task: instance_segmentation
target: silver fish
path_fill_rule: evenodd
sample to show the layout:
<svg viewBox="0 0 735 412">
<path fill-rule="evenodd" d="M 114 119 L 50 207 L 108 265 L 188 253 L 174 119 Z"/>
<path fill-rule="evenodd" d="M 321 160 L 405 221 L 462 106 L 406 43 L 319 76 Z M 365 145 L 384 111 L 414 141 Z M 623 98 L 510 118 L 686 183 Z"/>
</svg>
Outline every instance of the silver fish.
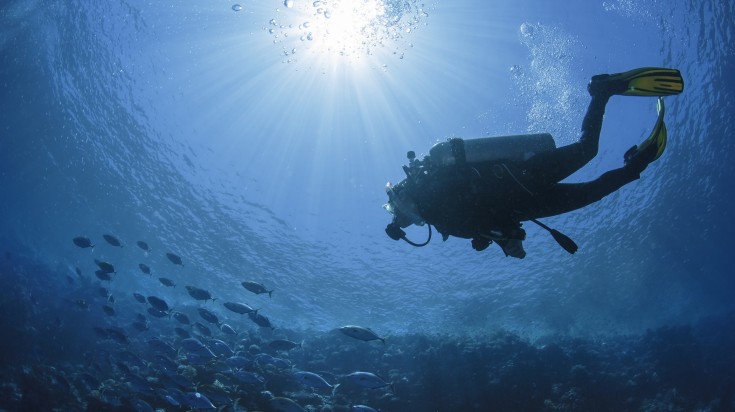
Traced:
<svg viewBox="0 0 735 412">
<path fill-rule="evenodd" d="M 165 286 L 170 287 L 174 287 L 177 285 L 171 279 L 164 277 L 159 277 L 159 281 Z"/>
<path fill-rule="evenodd" d="M 351 412 L 379 412 L 373 408 L 370 407 L 365 405 L 355 405 L 351 406 Z"/>
<path fill-rule="evenodd" d="M 393 391 L 393 384 L 386 381 L 374 374 L 369 372 L 362 372 L 358 371 L 345 376 L 348 381 L 360 386 L 371 389 L 377 389 L 386 387 L 390 387 Z"/>
<path fill-rule="evenodd" d="M 353 338 L 365 341 L 380 340 L 385 345 L 385 339 L 379 336 L 369 328 L 353 325 L 347 325 L 339 328 L 342 333 Z"/>
<path fill-rule="evenodd" d="M 183 266 L 182 259 L 177 255 L 173 253 L 168 252 L 167 254 L 166 252 L 166 256 L 173 264 Z"/>
<path fill-rule="evenodd" d="M 174 319 L 183 324 L 190 324 L 190 321 L 187 315 L 181 312 L 173 312 L 173 315 Z"/>
<path fill-rule="evenodd" d="M 185 286 L 190 296 L 197 300 L 203 300 L 205 301 L 210 300 L 214 301 L 215 300 L 208 291 L 197 287 L 191 286 Z"/>
<path fill-rule="evenodd" d="M 94 246 L 89 238 L 81 236 L 80 236 L 73 238 L 73 243 L 77 246 L 81 248 L 94 248 Z"/>
<path fill-rule="evenodd" d="M 269 400 L 269 403 L 272 409 L 277 412 L 306 412 L 303 408 L 291 399 L 282 397 L 274 397 Z"/>
<path fill-rule="evenodd" d="M 268 345 L 269 348 L 274 350 L 281 351 L 289 351 L 297 347 L 301 347 L 303 343 L 299 343 L 284 339 L 278 339 L 271 341 Z"/>
<path fill-rule="evenodd" d="M 106 234 L 104 234 L 103 237 L 110 245 L 118 247 L 122 247 L 122 245 L 118 238 L 112 235 Z"/>
<path fill-rule="evenodd" d="M 212 352 L 216 355 L 220 357 L 229 357 L 234 356 L 234 353 L 230 347 L 224 342 L 220 340 L 216 339 L 209 340 L 209 347 Z"/>
<path fill-rule="evenodd" d="M 250 312 L 252 313 L 248 313 L 248 315 L 252 321 L 261 327 L 267 327 L 273 329 L 274 329 L 268 318 L 263 315 L 259 314 L 256 312 Z"/>
<path fill-rule="evenodd" d="M 114 266 L 108 262 L 102 261 L 95 259 L 94 261 L 100 269 L 101 270 L 107 273 L 116 273 Z"/>
<path fill-rule="evenodd" d="M 298 371 L 293 374 L 293 377 L 300 383 L 305 386 L 314 388 L 327 389 L 332 389 L 333 385 L 329 384 L 324 378 L 315 373 L 304 371 Z"/>
<path fill-rule="evenodd" d="M 204 410 L 216 410 L 216 408 L 207 397 L 198 392 L 189 392 L 184 395 L 184 403 L 191 407 L 195 409 Z"/>
<path fill-rule="evenodd" d="M 135 292 L 134 291 L 133 295 L 136 300 L 140 303 L 146 303 L 146 298 L 142 294 Z"/>
<path fill-rule="evenodd" d="M 230 335 L 237 335 L 237 331 L 228 324 L 224 323 L 223 322 L 220 326 L 220 330 L 224 333 Z"/>
<path fill-rule="evenodd" d="M 251 281 L 244 281 L 240 283 L 244 288 L 256 294 L 260 294 L 267 293 L 272 299 L 272 294 L 274 290 L 267 290 L 263 284 L 257 282 Z"/>
<path fill-rule="evenodd" d="M 199 322 L 195 322 L 194 325 L 198 330 L 200 333 L 208 337 L 211 337 L 212 335 L 211 331 L 208 327 L 203 324 Z"/>
<path fill-rule="evenodd" d="M 223 305 L 228 309 L 239 314 L 247 314 L 253 312 L 257 313 L 258 309 L 254 309 L 249 305 L 244 303 L 232 302 L 227 302 Z"/>
<path fill-rule="evenodd" d="M 151 275 L 151 272 L 150 267 L 143 263 L 138 264 L 139 268 L 144 274 Z"/>
<path fill-rule="evenodd" d="M 158 310 L 162 312 L 168 312 L 170 308 L 168 304 L 162 299 L 158 297 L 154 296 L 148 296 L 147 299 L 148 303 L 153 307 Z"/>
<path fill-rule="evenodd" d="M 219 325 L 219 320 L 217 316 L 212 312 L 204 308 L 198 308 L 198 312 L 203 319 L 210 323 Z"/>
</svg>

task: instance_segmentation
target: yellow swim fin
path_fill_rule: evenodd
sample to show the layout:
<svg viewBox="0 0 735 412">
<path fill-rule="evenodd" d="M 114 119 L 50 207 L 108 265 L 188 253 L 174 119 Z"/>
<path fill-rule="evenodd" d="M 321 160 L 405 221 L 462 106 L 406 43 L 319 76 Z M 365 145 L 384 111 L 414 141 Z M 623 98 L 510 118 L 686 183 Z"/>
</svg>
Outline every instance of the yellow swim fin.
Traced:
<svg viewBox="0 0 735 412">
<path fill-rule="evenodd" d="M 675 69 L 655 67 L 644 67 L 621 73 L 607 75 L 607 74 L 593 76 L 589 88 L 591 93 L 605 92 L 609 94 L 631 96 L 667 96 L 679 94 L 684 91 L 684 82 L 679 70 Z"/>
<path fill-rule="evenodd" d="M 657 104 L 658 116 L 652 132 L 640 145 L 634 146 L 625 153 L 624 158 L 626 166 L 640 171 L 644 170 L 646 166 L 660 157 L 665 149 L 667 141 L 667 130 L 664 119 L 665 109 L 663 97 L 659 97 Z"/>
</svg>

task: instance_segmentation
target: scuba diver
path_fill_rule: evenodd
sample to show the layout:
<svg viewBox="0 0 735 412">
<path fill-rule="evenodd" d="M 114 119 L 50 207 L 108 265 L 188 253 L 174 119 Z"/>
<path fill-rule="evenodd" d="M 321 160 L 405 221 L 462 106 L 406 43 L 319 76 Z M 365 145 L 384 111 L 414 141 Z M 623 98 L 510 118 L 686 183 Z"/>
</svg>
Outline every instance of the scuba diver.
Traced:
<svg viewBox="0 0 735 412">
<path fill-rule="evenodd" d="M 408 152 L 409 165 L 402 166 L 407 178 L 395 185 L 387 184 L 388 203 L 383 207 L 394 217 L 385 232 L 394 240 L 402 239 L 415 246 L 425 246 L 431 239 L 431 226 L 435 227 L 445 240 L 450 236 L 470 239 L 474 250 L 482 251 L 494 242 L 501 247 L 506 256 L 524 258 L 526 254 L 522 242 L 527 236 L 521 222 L 532 221 L 551 233 L 557 242 L 571 254 L 579 248 L 570 238 L 538 221 L 537 219 L 566 213 L 594 203 L 640 177 L 640 173 L 663 153 L 667 138 L 662 97 L 682 93 L 684 86 L 680 72 L 674 69 L 647 67 L 616 74 L 594 75 L 588 85 L 591 100 L 582 124 L 581 138 L 575 143 L 557 148 L 550 134 L 542 134 L 471 139 L 451 138 L 432 147 L 428 155 L 419 161 L 412 151 Z M 639 145 L 635 145 L 624 154 L 624 166 L 607 172 L 594 180 L 582 183 L 558 183 L 581 168 L 596 156 L 606 103 L 613 95 L 636 96 L 658 96 L 658 117 L 651 135 Z M 429 226 L 429 236 L 424 244 L 411 242 L 402 229 L 413 224 Z"/>
</svg>

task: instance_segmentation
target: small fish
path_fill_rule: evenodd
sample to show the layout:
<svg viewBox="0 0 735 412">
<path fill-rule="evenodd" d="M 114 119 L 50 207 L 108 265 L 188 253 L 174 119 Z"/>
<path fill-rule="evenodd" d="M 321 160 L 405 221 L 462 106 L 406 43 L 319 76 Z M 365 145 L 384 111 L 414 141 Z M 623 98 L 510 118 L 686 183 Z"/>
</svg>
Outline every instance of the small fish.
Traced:
<svg viewBox="0 0 735 412">
<path fill-rule="evenodd" d="M 135 319 L 140 322 L 147 322 L 147 318 L 141 313 L 136 313 L 135 315 Z"/>
<path fill-rule="evenodd" d="M 156 309 L 162 312 L 168 312 L 170 309 L 167 303 L 162 299 L 158 297 L 154 296 L 148 296 L 147 299 L 148 303 Z"/>
<path fill-rule="evenodd" d="M 270 322 L 270 321 L 266 316 L 259 314 L 255 312 L 250 312 L 252 313 L 248 313 L 248 315 L 253 322 L 262 327 L 267 327 L 273 329 L 275 329 L 274 328 Z"/>
<path fill-rule="evenodd" d="M 250 385 L 259 385 L 264 383 L 265 379 L 257 373 L 253 372 L 245 371 L 242 370 L 234 372 L 231 376 L 233 377 L 238 381 L 243 384 Z"/>
<path fill-rule="evenodd" d="M 100 296 L 104 298 L 108 298 L 110 295 L 110 293 L 108 289 L 104 287 L 100 287 L 98 290 Z"/>
<path fill-rule="evenodd" d="M 353 383 L 359 386 L 371 389 L 377 389 L 386 387 L 390 387 L 393 392 L 393 384 L 386 381 L 374 374 L 369 372 L 354 372 L 345 376 L 348 381 Z"/>
<path fill-rule="evenodd" d="M 157 309 L 153 307 L 149 307 L 148 309 L 147 307 L 147 312 L 152 316 L 156 317 L 157 318 L 163 318 L 167 316 L 169 316 L 168 313 Z"/>
<path fill-rule="evenodd" d="M 274 397 L 269 400 L 269 403 L 272 409 L 277 412 L 306 412 L 303 408 L 291 399 L 282 397 Z"/>
<path fill-rule="evenodd" d="M 129 344 L 129 340 L 127 336 L 122 329 L 116 328 L 107 328 L 106 331 L 109 337 L 119 343 L 124 344 Z"/>
<path fill-rule="evenodd" d="M 150 404 L 143 400 L 139 398 L 134 398 L 130 400 L 130 404 L 133 410 L 137 412 L 155 412 L 155 410 Z"/>
<path fill-rule="evenodd" d="M 79 267 L 75 267 L 75 273 L 80 277 L 82 276 L 82 272 L 80 268 Z"/>
<path fill-rule="evenodd" d="M 274 350 L 281 351 L 289 351 L 297 347 L 301 347 L 303 343 L 297 343 L 289 340 L 283 339 L 278 339 L 271 341 L 268 345 L 268 347 Z"/>
<path fill-rule="evenodd" d="M 146 303 L 146 298 L 142 294 L 135 292 L 134 291 L 133 295 L 137 302 L 138 301 L 140 303 Z"/>
<path fill-rule="evenodd" d="M 78 305 L 77 306 L 83 309 L 87 309 L 89 305 L 87 301 L 84 299 L 78 299 L 74 302 Z"/>
<path fill-rule="evenodd" d="M 173 264 L 183 266 L 182 260 L 178 255 L 168 252 L 166 254 L 167 257 Z"/>
<path fill-rule="evenodd" d="M 110 294 L 107 299 L 108 302 L 113 303 L 115 302 L 115 300 L 114 296 Z"/>
<path fill-rule="evenodd" d="M 110 245 L 118 247 L 122 247 L 122 245 L 118 238 L 112 235 L 106 234 L 104 234 L 103 237 Z"/>
<path fill-rule="evenodd" d="M 81 248 L 94 248 L 94 246 L 89 238 L 81 236 L 80 236 L 73 238 L 73 243 L 77 246 Z"/>
<path fill-rule="evenodd" d="M 173 318 L 179 322 L 179 323 L 186 324 L 190 324 L 190 321 L 187 315 L 183 313 L 179 312 L 173 312 Z"/>
<path fill-rule="evenodd" d="M 218 325 L 220 324 L 218 317 L 215 314 L 208 310 L 204 308 L 198 308 L 198 312 L 203 319 L 210 323 Z"/>
<path fill-rule="evenodd" d="M 255 356 L 254 362 L 260 366 L 267 365 L 272 365 L 280 369 L 290 369 L 292 366 L 288 360 L 272 356 L 265 353 L 260 353 Z"/>
<path fill-rule="evenodd" d="M 180 337 L 183 339 L 190 338 L 191 338 L 191 334 L 189 332 L 184 329 L 180 327 L 176 327 L 175 329 L 174 327 L 174 332 Z"/>
<path fill-rule="evenodd" d="M 210 293 L 206 290 L 202 289 L 192 286 L 186 286 L 186 288 L 188 292 L 194 299 L 199 300 L 203 300 L 206 302 L 207 300 L 211 300 L 213 301 L 217 299 L 213 298 L 212 298 Z"/>
<path fill-rule="evenodd" d="M 96 277 L 103 281 L 111 281 L 112 279 L 111 273 L 101 270 L 96 270 L 95 273 Z"/>
<path fill-rule="evenodd" d="M 368 406 L 364 405 L 352 405 L 350 411 L 353 412 L 378 412 L 377 410 Z"/>
<path fill-rule="evenodd" d="M 380 340 L 385 345 L 385 338 L 380 337 L 374 332 L 371 329 L 353 325 L 345 325 L 347 326 L 340 327 L 339 330 L 346 335 L 359 340 L 365 341 Z"/>
<path fill-rule="evenodd" d="M 244 288 L 256 294 L 260 294 L 267 293 L 272 299 L 272 294 L 274 290 L 267 290 L 264 285 L 253 281 L 245 281 L 241 283 Z"/>
<path fill-rule="evenodd" d="M 107 273 L 116 273 L 114 266 L 108 262 L 102 261 L 95 259 L 94 261 L 100 269 L 101 270 Z"/>
<path fill-rule="evenodd" d="M 163 277 L 159 277 L 159 281 L 165 286 L 170 287 L 175 287 L 176 285 L 171 279 Z"/>
<path fill-rule="evenodd" d="M 200 333 L 208 337 L 211 337 L 212 335 L 211 331 L 208 327 L 203 324 L 199 322 L 195 322 L 194 325 Z"/>
<path fill-rule="evenodd" d="M 151 271 L 150 267 L 143 263 L 138 264 L 139 268 L 144 274 L 151 275 Z"/>
<path fill-rule="evenodd" d="M 228 309 L 239 314 L 247 314 L 253 312 L 257 313 L 258 309 L 253 309 L 250 305 L 243 303 L 231 302 L 227 302 L 223 305 Z"/>
<path fill-rule="evenodd" d="M 186 338 L 181 341 L 181 345 L 184 350 L 194 353 L 203 349 L 207 347 L 203 343 L 195 338 Z"/>
<path fill-rule="evenodd" d="M 220 330 L 224 333 L 230 335 L 237 335 L 237 332 L 229 325 L 225 323 L 222 323 L 220 326 Z"/>
<path fill-rule="evenodd" d="M 181 404 L 173 395 L 167 394 L 160 395 L 169 405 L 177 408 L 181 406 Z"/>
<path fill-rule="evenodd" d="M 109 316 L 115 316 L 116 313 L 113 307 L 109 305 L 103 305 L 102 308 L 105 313 Z"/>
<path fill-rule="evenodd" d="M 217 339 L 212 339 L 209 343 L 209 347 L 212 352 L 219 357 L 229 357 L 234 356 L 234 352 L 231 349 L 226 343 L 221 340 Z"/>
<path fill-rule="evenodd" d="M 232 404 L 232 399 L 230 399 L 229 392 L 222 388 L 218 386 L 210 385 L 205 384 L 198 387 L 197 388 L 202 394 L 210 399 L 214 403 L 224 405 L 228 405 Z M 234 410 L 240 410 L 237 408 L 231 408 Z"/>
<path fill-rule="evenodd" d="M 333 385 L 329 384 L 324 378 L 315 373 L 303 371 L 298 371 L 293 374 L 293 377 L 300 383 L 305 386 L 320 389 L 332 389 Z"/>
<path fill-rule="evenodd" d="M 147 252 L 151 251 L 150 250 L 149 246 L 146 242 L 142 241 L 137 241 L 136 243 L 139 248 Z"/>
<path fill-rule="evenodd" d="M 184 396 L 183 400 L 189 407 L 200 410 L 215 410 L 217 409 L 211 402 L 207 397 L 198 392 L 187 392 Z"/>
<path fill-rule="evenodd" d="M 188 338 L 181 341 L 181 345 L 184 350 L 190 354 L 196 355 L 206 360 L 212 359 L 216 357 L 215 354 L 200 341 L 194 338 Z"/>
</svg>

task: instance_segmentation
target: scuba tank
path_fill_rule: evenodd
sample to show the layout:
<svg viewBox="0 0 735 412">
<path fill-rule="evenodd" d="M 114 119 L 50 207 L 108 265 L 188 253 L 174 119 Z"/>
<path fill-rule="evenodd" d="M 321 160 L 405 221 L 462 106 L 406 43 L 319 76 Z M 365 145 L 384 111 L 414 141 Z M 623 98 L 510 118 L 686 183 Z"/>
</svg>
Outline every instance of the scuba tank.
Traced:
<svg viewBox="0 0 735 412">
<path fill-rule="evenodd" d="M 449 166 L 457 164 L 490 162 L 502 160 L 525 160 L 536 154 L 557 148 L 553 138 L 548 132 L 547 133 L 533 134 L 491 137 L 464 140 L 460 138 L 451 138 L 447 141 L 436 144 L 430 150 L 429 155 L 432 165 L 439 166 Z"/>
</svg>

